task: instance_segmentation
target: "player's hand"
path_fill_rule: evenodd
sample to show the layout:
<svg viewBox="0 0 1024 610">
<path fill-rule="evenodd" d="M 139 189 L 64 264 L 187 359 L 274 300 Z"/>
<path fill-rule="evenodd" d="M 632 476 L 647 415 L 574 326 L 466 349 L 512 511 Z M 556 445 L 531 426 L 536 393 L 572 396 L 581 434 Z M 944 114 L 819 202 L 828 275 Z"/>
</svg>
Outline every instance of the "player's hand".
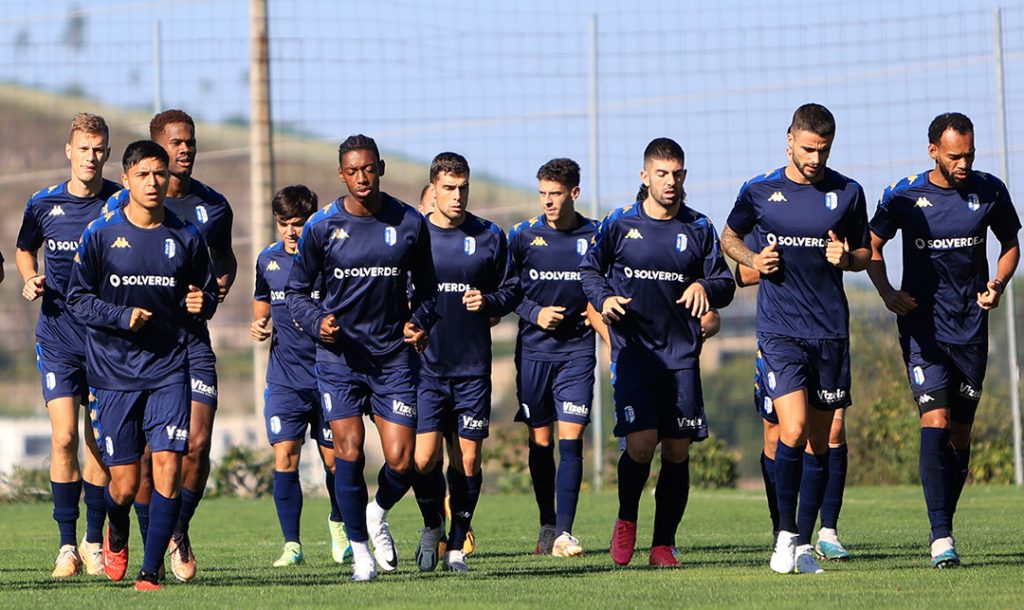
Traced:
<svg viewBox="0 0 1024 610">
<path fill-rule="evenodd" d="M 403 330 L 404 337 L 404 342 L 411 345 L 417 353 L 421 353 L 426 349 L 427 343 L 427 336 L 426 332 L 418 327 L 410 321 L 405 323 Z"/>
<path fill-rule="evenodd" d="M 775 251 L 776 244 L 769 244 L 758 253 L 754 255 L 752 262 L 755 269 L 762 274 L 769 275 L 778 271 L 780 264 L 780 254 Z"/>
<path fill-rule="evenodd" d="M 988 282 L 985 291 L 977 293 L 977 303 L 980 308 L 987 311 L 998 307 L 1003 289 L 1002 283 L 994 280 Z"/>
<path fill-rule="evenodd" d="M 472 289 L 467 291 L 463 294 L 462 301 L 468 312 L 478 312 L 483 308 L 484 298 L 480 290 Z"/>
<path fill-rule="evenodd" d="M 36 299 L 43 295 L 45 291 L 45 275 L 41 274 L 32 277 L 26 280 L 23 288 L 22 295 L 25 299 L 31 301 Z"/>
<path fill-rule="evenodd" d="M 204 296 L 202 290 L 191 284 L 185 299 L 185 307 L 187 312 L 194 315 L 201 313 L 203 305 Z"/>
<path fill-rule="evenodd" d="M 894 313 L 898 315 L 904 315 L 917 308 L 916 300 L 905 291 L 894 291 L 882 296 L 883 300 L 887 308 Z"/>
<path fill-rule="evenodd" d="M 129 325 L 129 330 L 133 332 L 138 332 L 143 326 L 152 316 L 152 312 L 145 309 L 136 307 L 132 309 Z"/>
<path fill-rule="evenodd" d="M 541 328 L 545 330 L 552 331 L 561 323 L 564 318 L 564 312 L 566 308 L 562 306 L 545 306 L 539 311 L 536 324 Z"/>
<path fill-rule="evenodd" d="M 228 274 L 217 278 L 218 290 L 218 303 L 222 303 L 225 299 L 230 289 L 229 278 Z"/>
<path fill-rule="evenodd" d="M 715 310 L 711 310 L 703 315 L 700 320 L 701 336 L 702 340 L 706 340 L 712 337 L 718 333 L 721 327 L 721 318 L 719 313 Z"/>
<path fill-rule="evenodd" d="M 258 342 L 264 341 L 270 337 L 272 333 L 267 324 L 270 322 L 270 318 L 263 318 L 261 319 L 253 320 L 250 327 L 250 334 L 253 339 Z"/>
<path fill-rule="evenodd" d="M 849 254 L 846 248 L 846 244 L 838 238 L 834 231 L 828 230 L 829 241 L 826 247 L 825 253 L 827 261 L 835 267 L 845 270 L 849 269 Z"/>
<path fill-rule="evenodd" d="M 680 298 L 675 302 L 689 309 L 692 317 L 699 318 L 709 311 L 710 307 L 705 287 L 699 282 L 694 282 L 688 286 Z"/>
<path fill-rule="evenodd" d="M 584 318 L 584 326 L 588 328 L 592 326 L 590 320 L 587 316 L 588 311 L 584 310 L 580 315 Z"/>
<path fill-rule="evenodd" d="M 632 299 L 620 296 L 610 296 L 602 304 L 601 315 L 606 324 L 619 321 L 626 314 L 626 310 L 625 306 L 631 303 Z"/>
<path fill-rule="evenodd" d="M 320 331 L 320 339 L 323 344 L 333 344 L 336 340 L 336 335 L 341 328 L 335 324 L 336 319 L 334 314 L 329 314 L 321 320 Z"/>
</svg>

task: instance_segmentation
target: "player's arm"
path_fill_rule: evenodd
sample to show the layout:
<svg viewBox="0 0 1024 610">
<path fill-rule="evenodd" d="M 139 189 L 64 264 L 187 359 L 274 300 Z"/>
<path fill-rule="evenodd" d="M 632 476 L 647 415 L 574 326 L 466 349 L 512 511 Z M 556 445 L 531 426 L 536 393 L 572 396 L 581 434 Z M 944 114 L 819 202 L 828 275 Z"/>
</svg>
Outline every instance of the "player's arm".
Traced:
<svg viewBox="0 0 1024 610">
<path fill-rule="evenodd" d="M 416 351 L 421 353 L 426 347 L 428 335 L 438 318 L 436 310 L 437 294 L 437 278 L 431 250 L 429 232 L 426 221 L 420 218 L 419 223 L 420 229 L 411 258 L 410 276 L 417 305 L 404 329 L 405 342 L 413 346 Z"/>
<path fill-rule="evenodd" d="M 324 264 L 324 254 L 319 242 L 318 232 L 319 225 L 307 225 L 299 240 L 298 251 L 286 284 L 286 303 L 292 317 L 304 331 L 316 340 L 326 343 L 333 343 L 339 329 L 334 323 L 334 314 L 323 314 L 318 302 L 311 297 Z M 322 290 L 328 289 L 325 281 Z M 321 298 L 325 297 L 322 291 Z"/>
<path fill-rule="evenodd" d="M 41 224 L 37 221 L 36 214 L 31 201 L 26 206 L 21 227 L 18 235 L 15 256 L 15 263 L 24 284 L 21 296 L 28 300 L 35 300 L 44 294 L 45 288 L 45 275 L 39 273 L 38 256 L 38 250 L 41 246 L 44 238 Z"/>
<path fill-rule="evenodd" d="M 1018 240 L 1016 236 L 1012 238 L 1001 242 L 1001 250 L 998 258 L 996 277 L 986 283 L 986 291 L 977 293 L 977 303 L 983 310 L 990 310 L 998 307 L 1002 295 L 1013 276 L 1018 265 L 1020 257 L 1020 249 Z"/>
<path fill-rule="evenodd" d="M 722 249 L 727 255 L 739 264 L 749 267 L 764 275 L 775 273 L 779 269 L 780 261 L 780 255 L 775 250 L 775 244 L 769 244 L 759 252 L 755 253 L 744 242 L 745 234 L 740 234 L 727 224 L 721 238 Z"/>
<path fill-rule="evenodd" d="M 189 225 L 190 232 L 193 237 L 189 261 L 189 283 L 185 301 L 186 312 L 208 320 L 212 318 L 220 301 L 220 291 L 209 248 L 197 229 Z"/>
<path fill-rule="evenodd" d="M 718 236 L 712 225 L 708 222 L 703 253 L 702 275 L 687 287 L 677 302 L 690 310 L 692 316 L 699 318 L 703 316 L 712 308 L 722 308 L 731 303 L 735 293 L 736 283 L 721 252 Z"/>
<path fill-rule="evenodd" d="M 872 255 L 866 208 L 866 201 L 863 190 L 860 186 L 856 185 L 854 201 L 846 215 L 843 229 L 845 233 L 842 238 L 833 230 L 829 230 L 826 248 L 826 259 L 832 265 L 844 271 L 858 272 L 866 269 Z"/>
<path fill-rule="evenodd" d="M 586 309 L 583 315 L 586 317 L 587 324 L 595 330 L 605 344 L 610 345 L 610 337 L 608 327 L 601 315 L 588 300 Z"/>
<path fill-rule="evenodd" d="M 250 328 L 250 334 L 253 339 L 258 342 L 264 341 L 272 335 L 269 325 L 272 313 L 270 286 L 261 270 L 262 266 L 258 256 L 255 272 L 255 287 L 252 305 L 252 322 Z"/>
<path fill-rule="evenodd" d="M 210 250 L 218 287 L 218 298 L 221 303 L 228 293 L 235 280 L 237 273 L 237 259 L 233 251 L 231 241 L 231 234 L 233 223 L 233 213 L 229 205 L 225 202 L 227 209 L 224 222 L 225 226 L 221 237 L 216 244 L 211 244 Z"/>
<path fill-rule="evenodd" d="M 906 292 L 896 290 L 889 281 L 883 250 L 888 240 L 871 231 L 871 258 L 866 268 L 867 273 L 878 293 L 889 310 L 898 315 L 905 315 L 917 307 L 916 300 Z"/>
<path fill-rule="evenodd" d="M 592 246 L 588 249 L 579 266 L 582 288 L 589 302 L 601 316 L 606 325 L 619 321 L 626 313 L 626 307 L 633 299 L 619 295 L 615 295 L 607 279 L 607 274 L 612 265 L 614 242 L 610 235 L 611 227 L 610 219 L 606 218 L 601 224 L 596 234 Z"/>
<path fill-rule="evenodd" d="M 101 300 L 98 295 L 102 275 L 100 254 L 97 249 L 94 235 L 87 229 L 81 241 L 73 267 L 68 289 L 67 302 L 75 318 L 80 322 L 92 327 L 113 330 L 131 330 L 136 331 L 153 315 L 148 310 L 113 304 Z"/>
<path fill-rule="evenodd" d="M 716 309 L 711 309 L 700 318 L 701 337 L 703 341 L 715 336 L 720 331 L 721 325 L 721 317 Z"/>
<path fill-rule="evenodd" d="M 508 254 L 508 243 L 503 231 L 496 229 L 495 233 L 497 241 L 494 257 L 490 262 L 489 273 L 489 283 L 483 291 L 476 289 L 469 290 L 464 293 L 462 301 L 469 312 L 478 312 L 489 317 L 492 326 L 496 325 L 502 316 L 507 315 L 510 311 L 509 309 L 496 307 L 497 300 L 492 297 L 507 280 L 509 267 Z"/>
<path fill-rule="evenodd" d="M 760 280 L 760 273 L 748 266 L 737 263 L 734 275 L 737 287 L 745 287 L 759 284 Z"/>
<path fill-rule="evenodd" d="M 43 295 L 45 291 L 45 274 L 40 274 L 38 266 L 38 250 L 25 250 L 18 248 L 15 254 L 15 263 L 23 282 L 22 296 L 29 301 L 35 300 Z"/>
</svg>

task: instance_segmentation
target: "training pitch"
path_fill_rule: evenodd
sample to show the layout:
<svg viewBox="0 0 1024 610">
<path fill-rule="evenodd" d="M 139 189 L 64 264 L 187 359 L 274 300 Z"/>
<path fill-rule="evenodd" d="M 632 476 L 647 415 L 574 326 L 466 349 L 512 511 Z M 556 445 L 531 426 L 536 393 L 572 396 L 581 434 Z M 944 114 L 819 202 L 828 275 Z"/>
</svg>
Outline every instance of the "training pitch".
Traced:
<svg viewBox="0 0 1024 610">
<path fill-rule="evenodd" d="M 531 557 L 537 533 L 536 509 L 531 496 L 483 496 L 475 520 L 479 548 L 469 559 L 472 574 L 419 573 L 413 557 L 421 521 L 411 494 L 393 511 L 390 519 L 401 557 L 398 571 L 368 584 L 349 584 L 350 567 L 331 563 L 326 498 L 306 498 L 302 532 L 306 564 L 288 569 L 270 567 L 283 548 L 272 500 L 208 499 L 201 504 L 191 530 L 200 571 L 195 581 L 184 586 L 172 580 L 160 592 L 136 593 L 130 584 L 142 558 L 133 516 L 130 567 L 127 581 L 116 583 L 86 575 L 59 582 L 48 578 L 56 552 L 56 529 L 48 503 L 0 505 L 0 607 L 46 608 L 187 607 L 284 608 L 321 606 L 354 608 L 377 607 L 477 608 L 482 607 L 616 608 L 721 607 L 906 607 L 910 608 L 977 607 L 1007 608 L 1024 606 L 1024 489 L 968 486 L 961 502 L 955 530 L 964 567 L 941 571 L 930 568 L 927 553 L 928 527 L 921 490 L 913 487 L 848 489 L 839 531 L 854 559 L 844 564 L 823 563 L 825 575 L 775 575 L 769 569 L 770 524 L 761 491 L 693 491 L 677 540 L 682 568 L 670 570 L 649 568 L 646 564 L 654 502 L 649 492 L 642 501 L 637 553 L 629 568 L 614 567 L 607 552 L 616 506 L 615 493 L 582 494 L 575 532 L 587 551 L 583 558 Z"/>
</svg>

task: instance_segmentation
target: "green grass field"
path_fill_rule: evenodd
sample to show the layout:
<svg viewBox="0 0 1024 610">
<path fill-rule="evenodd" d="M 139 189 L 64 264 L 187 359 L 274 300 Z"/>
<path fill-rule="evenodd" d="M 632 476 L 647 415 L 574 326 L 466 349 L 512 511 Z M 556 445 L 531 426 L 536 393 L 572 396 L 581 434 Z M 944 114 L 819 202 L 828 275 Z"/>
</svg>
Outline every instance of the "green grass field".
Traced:
<svg viewBox="0 0 1024 610">
<path fill-rule="evenodd" d="M 761 491 L 694 491 L 678 539 L 683 568 L 670 570 L 648 568 L 646 548 L 639 550 L 630 568 L 615 568 L 606 552 L 617 503 L 613 493 L 583 494 L 576 530 L 587 551 L 586 557 L 570 560 L 529 556 L 536 538 L 536 510 L 529 496 L 484 496 L 476 516 L 479 549 L 470 559 L 472 574 L 419 573 L 413 556 L 420 516 L 410 496 L 392 512 L 391 522 L 401 556 L 399 571 L 360 586 L 348 582 L 349 568 L 330 562 L 325 499 L 307 497 L 303 520 L 306 565 L 288 570 L 270 567 L 282 548 L 272 500 L 205 500 L 192 527 L 200 569 L 198 578 L 187 586 L 172 582 L 159 593 L 135 593 L 127 582 L 115 583 L 87 576 L 57 583 L 48 578 L 56 548 L 56 530 L 47 504 L 0 505 L 0 607 L 66 608 L 140 606 L 144 598 L 176 607 L 288 608 L 325 605 L 335 607 L 525 607 L 657 608 L 687 606 L 724 607 L 986 607 L 1001 608 L 1024 607 L 1024 490 L 1005 487 L 968 487 L 955 528 L 964 568 L 942 571 L 929 568 L 927 553 L 927 521 L 919 488 L 850 488 L 840 524 L 842 537 L 855 559 L 845 564 L 827 564 L 825 575 L 774 575 L 768 568 L 770 526 Z M 641 507 L 639 542 L 644 548 L 649 541 L 654 497 L 646 496 Z M 137 544 L 132 548 L 131 577 L 142 559 Z"/>
</svg>

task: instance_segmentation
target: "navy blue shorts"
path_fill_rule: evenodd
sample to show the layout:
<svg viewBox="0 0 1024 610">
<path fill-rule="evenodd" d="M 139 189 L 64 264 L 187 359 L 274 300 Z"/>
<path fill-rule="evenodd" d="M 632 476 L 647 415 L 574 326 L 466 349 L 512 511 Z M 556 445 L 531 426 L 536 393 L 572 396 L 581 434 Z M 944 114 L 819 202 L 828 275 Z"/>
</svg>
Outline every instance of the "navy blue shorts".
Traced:
<svg viewBox="0 0 1024 610">
<path fill-rule="evenodd" d="M 773 402 L 767 393 L 765 388 L 767 374 L 764 365 L 763 359 L 759 349 L 756 354 L 755 361 L 754 392 L 754 404 L 755 408 L 764 420 L 775 425 L 779 423 L 778 416 L 774 409 Z"/>
<path fill-rule="evenodd" d="M 758 347 L 763 363 L 763 382 L 761 386 L 771 400 L 805 388 L 809 405 L 818 409 L 832 411 L 850 406 L 850 387 L 851 383 L 848 339 L 804 339 L 766 333 L 757 333 Z"/>
<path fill-rule="evenodd" d="M 454 431 L 462 438 L 481 440 L 489 436 L 489 422 L 491 411 L 491 376 L 455 377 L 436 377 L 422 373 L 419 376 L 417 433 Z"/>
<path fill-rule="evenodd" d="M 187 348 L 188 354 L 191 389 L 191 400 L 204 404 L 215 410 L 218 405 L 218 379 L 215 365 L 216 359 L 210 344 L 193 335 L 189 335 Z"/>
<path fill-rule="evenodd" d="M 950 408 L 950 418 L 955 422 L 967 424 L 973 423 L 978 404 L 981 397 L 987 365 L 988 343 L 954 344 L 908 336 L 901 336 L 900 341 L 912 393 L 921 413 L 943 408 Z"/>
<path fill-rule="evenodd" d="M 277 384 L 268 384 L 264 394 L 264 415 L 268 439 L 271 445 L 284 441 L 303 440 L 308 432 L 310 438 L 316 440 L 320 446 L 329 448 L 333 447 L 333 436 L 329 426 L 324 420 L 317 389 L 297 389 Z"/>
<path fill-rule="evenodd" d="M 369 415 L 394 423 L 413 428 L 417 426 L 417 370 L 411 349 L 401 349 L 398 355 L 380 364 L 365 362 L 354 364 L 340 362 L 330 363 L 317 363 L 316 367 L 318 388 L 325 421 L 329 422 L 340 419 Z"/>
<path fill-rule="evenodd" d="M 140 460 L 147 442 L 153 452 L 170 451 L 183 454 L 187 452 L 191 407 L 188 384 L 178 383 L 149 390 L 135 390 L 127 391 L 91 388 L 92 399 L 90 414 L 94 431 L 106 465 L 111 466 L 130 464 Z"/>
<path fill-rule="evenodd" d="M 514 421 L 524 422 L 531 428 L 544 427 L 556 421 L 587 425 L 590 421 L 590 411 L 593 400 L 595 357 L 592 353 L 573 357 L 566 361 L 545 361 L 532 359 L 521 355 L 516 356 L 517 378 L 517 393 L 520 406 Z"/>
<path fill-rule="evenodd" d="M 86 377 L 86 363 L 84 353 L 78 354 L 54 345 L 50 342 L 36 344 L 37 365 L 41 378 L 42 391 L 44 402 L 48 403 L 53 400 L 68 397 L 80 397 L 83 403 L 87 400 L 89 392 Z"/>
<path fill-rule="evenodd" d="M 699 368 L 670 370 L 629 365 L 620 361 L 616 365 L 616 378 L 614 389 L 616 422 L 613 434 L 618 437 L 624 437 L 631 433 L 646 430 L 658 430 L 660 438 L 688 438 L 698 442 L 708 437 L 708 428 L 704 410 Z"/>
</svg>

